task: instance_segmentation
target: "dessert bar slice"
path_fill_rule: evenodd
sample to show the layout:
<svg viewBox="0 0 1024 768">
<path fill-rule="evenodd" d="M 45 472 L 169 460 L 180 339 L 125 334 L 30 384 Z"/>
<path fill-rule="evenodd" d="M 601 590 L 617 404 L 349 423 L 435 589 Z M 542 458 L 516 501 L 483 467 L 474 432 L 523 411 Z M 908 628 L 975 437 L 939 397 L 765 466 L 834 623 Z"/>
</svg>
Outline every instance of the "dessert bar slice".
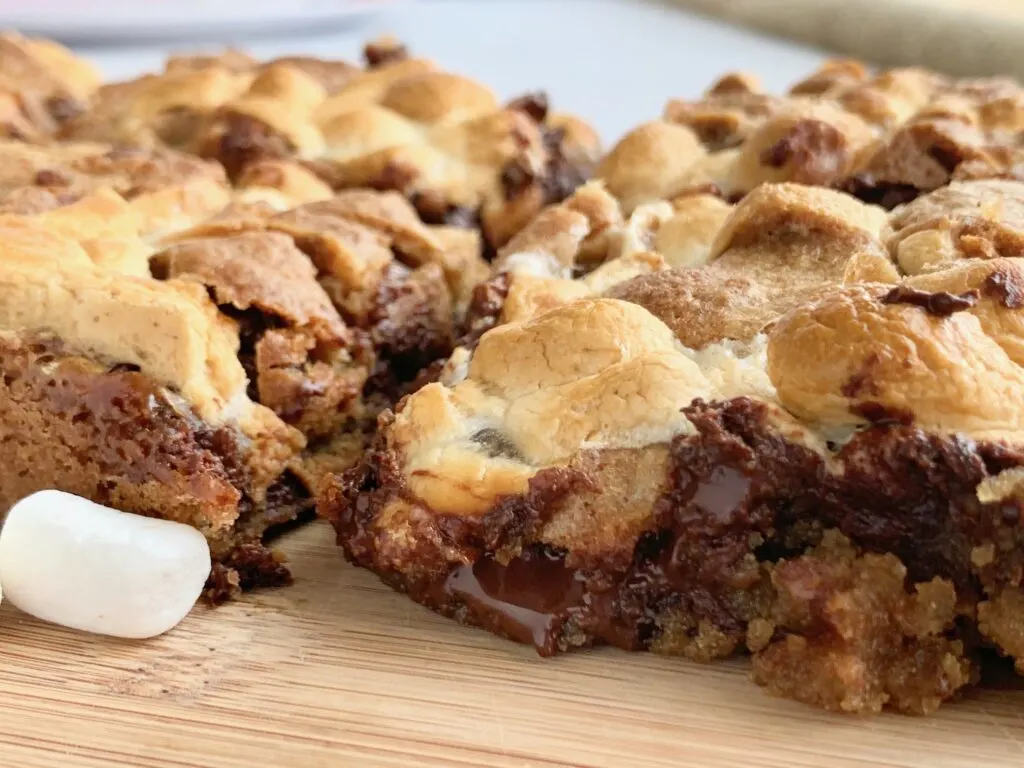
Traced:
<svg viewBox="0 0 1024 768">
<path fill-rule="evenodd" d="M 251 165 L 232 189 L 218 164 L 168 149 L 114 148 L 82 144 L 37 147 L 12 141 L 0 146 L 0 155 L 10 158 L 0 179 L 0 244 L 6 256 L 0 268 L 0 423 L 1 503 L 8 505 L 41 488 L 59 488 L 126 510 L 186 522 L 208 536 L 215 562 L 208 593 L 216 601 L 244 588 L 288 583 L 288 570 L 263 542 L 277 530 L 313 515 L 312 497 L 326 471 L 342 471 L 358 458 L 377 411 L 397 398 L 422 367 L 452 351 L 454 314 L 468 302 L 469 287 L 485 270 L 478 231 L 422 224 L 410 202 L 398 193 L 356 189 L 336 195 L 311 173 L 290 163 L 267 160 Z"/>
<path fill-rule="evenodd" d="M 0 368 L 3 372 L 0 406 L 3 502 L 8 505 L 37 490 L 56 487 L 123 509 L 191 524 L 208 536 L 216 561 L 214 589 L 222 589 L 221 580 L 250 586 L 285 582 L 288 573 L 260 543 L 259 535 L 268 524 L 290 520 L 309 504 L 308 495 L 286 470 L 289 462 L 302 450 L 303 436 L 246 395 L 246 377 L 238 358 L 238 328 L 217 310 L 200 285 L 160 281 L 104 269 L 73 239 L 28 225 L 0 230 L 6 260 L 0 274 Z"/>
<path fill-rule="evenodd" d="M 1024 378 L 1019 346 L 1024 268 L 1018 260 L 1024 185 L 1011 180 L 954 182 L 890 213 L 841 192 L 792 184 L 761 183 L 732 208 L 698 193 L 618 210 L 599 186 L 584 187 L 558 208 L 546 210 L 495 262 L 496 275 L 484 289 L 495 310 L 434 381 L 381 416 L 379 433 L 363 462 L 324 487 L 319 501 L 349 559 L 438 612 L 536 646 L 544 655 L 601 642 L 710 661 L 742 650 L 752 653 L 756 681 L 776 693 L 839 711 L 929 712 L 977 681 L 988 648 L 1020 658 L 1022 442 L 1016 404 Z M 674 230 L 677 216 L 704 223 Z M 629 279 L 593 279 L 619 271 Z"/>
</svg>

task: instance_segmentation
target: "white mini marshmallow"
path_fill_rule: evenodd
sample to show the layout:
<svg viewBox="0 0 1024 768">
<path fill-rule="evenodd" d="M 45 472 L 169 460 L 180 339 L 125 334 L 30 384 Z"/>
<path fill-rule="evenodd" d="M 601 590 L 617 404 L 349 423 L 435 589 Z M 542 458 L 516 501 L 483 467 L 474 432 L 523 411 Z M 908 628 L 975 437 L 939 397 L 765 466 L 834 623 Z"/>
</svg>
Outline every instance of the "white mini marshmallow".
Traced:
<svg viewBox="0 0 1024 768">
<path fill-rule="evenodd" d="M 163 633 L 177 625 L 189 612 L 202 591 L 211 568 L 209 546 L 201 533 L 186 525 L 117 511 L 67 493 L 52 490 L 35 493 L 12 507 L 0 533 L 0 583 L 8 600 L 25 612 L 43 620 L 94 633 L 126 638 L 149 638 Z"/>
</svg>

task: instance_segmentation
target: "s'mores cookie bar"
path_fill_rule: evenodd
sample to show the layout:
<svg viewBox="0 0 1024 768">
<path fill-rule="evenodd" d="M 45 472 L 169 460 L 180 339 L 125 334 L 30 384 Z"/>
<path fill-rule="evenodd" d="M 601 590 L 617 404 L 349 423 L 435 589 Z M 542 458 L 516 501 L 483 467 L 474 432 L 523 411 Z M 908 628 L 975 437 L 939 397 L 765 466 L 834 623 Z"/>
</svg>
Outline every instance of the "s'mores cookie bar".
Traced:
<svg viewBox="0 0 1024 768">
<path fill-rule="evenodd" d="M 1020 182 L 998 180 L 954 181 L 890 212 L 840 191 L 791 183 L 759 182 L 734 204 L 695 188 L 669 200 L 643 199 L 631 208 L 608 194 L 609 181 L 584 187 L 560 206 L 542 212 L 494 262 L 494 276 L 477 291 L 475 326 L 437 379 L 382 416 L 374 446 L 361 463 L 326 486 L 319 502 L 348 557 L 435 611 L 553 653 L 600 643 L 712 661 L 742 650 L 752 654 L 755 680 L 772 692 L 838 711 L 927 713 L 976 682 L 988 647 L 1015 658 L 1020 652 L 1018 598 L 1022 585 L 1019 477 L 1024 460 L 1014 408 L 1024 377 L 1017 341 L 1021 319 Z"/>
</svg>

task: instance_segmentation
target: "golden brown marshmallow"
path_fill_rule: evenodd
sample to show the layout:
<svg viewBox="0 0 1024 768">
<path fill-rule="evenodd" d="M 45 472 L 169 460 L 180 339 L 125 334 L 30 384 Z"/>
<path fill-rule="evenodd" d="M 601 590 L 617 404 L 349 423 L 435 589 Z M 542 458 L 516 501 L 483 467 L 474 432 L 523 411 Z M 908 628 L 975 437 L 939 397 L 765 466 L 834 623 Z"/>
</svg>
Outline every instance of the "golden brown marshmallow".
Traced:
<svg viewBox="0 0 1024 768">
<path fill-rule="evenodd" d="M 1024 370 L 1009 356 L 970 309 L 970 299 L 924 293 L 902 298 L 900 291 L 914 287 L 862 284 L 843 288 L 814 303 L 797 308 L 780 320 L 769 338 L 768 372 L 782 405 L 807 422 L 824 427 L 842 427 L 877 421 L 904 421 L 928 430 L 977 434 L 1019 434 L 1023 421 L 1015 394 L 1024 383 Z M 933 301 L 932 308 L 919 304 Z M 1006 308 L 994 312 L 1017 312 Z"/>
<path fill-rule="evenodd" d="M 706 153 L 697 136 L 686 127 L 662 121 L 654 121 L 640 126 L 629 133 L 614 146 L 598 167 L 595 175 L 604 181 L 609 191 L 621 201 L 625 212 L 629 213 L 640 204 L 673 196 L 687 185 L 687 172 Z"/>
<path fill-rule="evenodd" d="M 1014 257 L 1024 255 L 1024 183 L 1016 181 L 989 180 L 985 181 L 954 182 L 896 210 L 891 217 L 893 232 L 886 242 L 904 273 L 914 275 L 948 267 L 960 259 L 977 258 Z"/>
</svg>

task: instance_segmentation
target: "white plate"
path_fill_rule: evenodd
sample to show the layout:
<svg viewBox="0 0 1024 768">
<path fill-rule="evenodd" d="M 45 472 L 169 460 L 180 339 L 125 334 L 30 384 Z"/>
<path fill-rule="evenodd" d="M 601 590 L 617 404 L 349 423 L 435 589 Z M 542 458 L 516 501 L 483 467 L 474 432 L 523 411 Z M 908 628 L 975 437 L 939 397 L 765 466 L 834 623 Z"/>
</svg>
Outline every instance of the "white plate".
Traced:
<svg viewBox="0 0 1024 768">
<path fill-rule="evenodd" d="M 45 36 L 71 42 L 137 42 L 144 40 L 225 36 L 306 30 L 327 24 L 336 25 L 373 13 L 406 0 L 28 0 L 0 0 L 0 28 L 16 29 L 26 34 Z"/>
</svg>

